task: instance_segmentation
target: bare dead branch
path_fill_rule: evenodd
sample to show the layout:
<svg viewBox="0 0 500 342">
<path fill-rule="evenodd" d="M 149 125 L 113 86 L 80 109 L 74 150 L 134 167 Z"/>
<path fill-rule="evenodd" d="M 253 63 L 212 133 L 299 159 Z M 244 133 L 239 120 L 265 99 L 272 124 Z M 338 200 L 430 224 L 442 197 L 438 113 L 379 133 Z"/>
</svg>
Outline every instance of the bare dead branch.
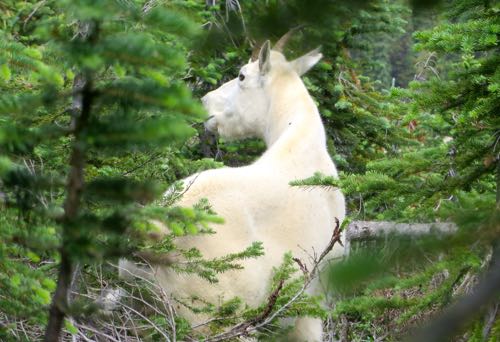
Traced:
<svg viewBox="0 0 500 342">
<path fill-rule="evenodd" d="M 196 181 L 201 173 L 197 173 L 193 179 L 183 188 L 182 192 L 178 193 L 175 192 L 175 189 L 173 192 L 169 193 L 168 189 L 167 191 L 167 195 L 163 196 L 166 197 L 166 201 L 165 205 L 168 206 L 173 204 L 185 194 L 191 187 Z M 171 196 L 171 197 L 168 196 L 172 195 Z"/>
<path fill-rule="evenodd" d="M 325 249 L 320 256 L 317 263 L 316 262 L 315 266 L 316 268 L 319 264 L 333 248 L 336 243 L 340 244 L 343 248 L 344 247 L 342 243 L 341 238 L 340 222 L 337 217 L 335 220 L 336 226 L 335 226 L 333 234 L 329 243 Z M 314 273 L 314 268 L 313 271 Z"/>
<path fill-rule="evenodd" d="M 439 74 L 433 64 L 435 65 L 436 60 L 437 56 L 436 56 L 435 52 L 431 52 L 427 57 L 425 61 L 421 61 L 415 64 L 415 66 L 418 71 L 414 76 L 414 80 L 416 80 L 421 81 L 426 79 L 424 74 L 427 69 L 431 70 L 431 71 L 438 79 L 440 78 Z"/>
<path fill-rule="evenodd" d="M 294 260 L 298 265 L 301 270 L 305 276 L 308 276 L 309 272 L 306 265 L 298 258 L 293 258 L 293 262 Z"/>
<path fill-rule="evenodd" d="M 268 299 L 268 305 L 267 305 L 265 310 L 258 316 L 250 321 L 250 323 L 254 325 L 257 324 L 262 323 L 269 315 L 272 311 L 276 303 L 279 294 L 283 287 L 284 283 L 284 279 L 281 279 L 276 288 L 271 294 Z"/>
<path fill-rule="evenodd" d="M 157 152 L 152 155 L 143 162 L 128 170 L 123 173 L 122 172 L 122 176 L 126 176 L 142 168 L 151 162 L 157 159 L 161 156 L 161 152 Z"/>
<path fill-rule="evenodd" d="M 109 341 L 117 342 L 121 342 L 120 341 L 109 335 L 97 329 L 91 327 L 87 325 L 81 324 L 75 322 L 74 325 L 79 329 L 83 330 L 87 330 L 98 336 L 101 336 L 105 338 Z M 84 337 L 84 339 L 88 340 L 86 336 L 82 333 L 80 331 L 80 336 Z"/>
</svg>

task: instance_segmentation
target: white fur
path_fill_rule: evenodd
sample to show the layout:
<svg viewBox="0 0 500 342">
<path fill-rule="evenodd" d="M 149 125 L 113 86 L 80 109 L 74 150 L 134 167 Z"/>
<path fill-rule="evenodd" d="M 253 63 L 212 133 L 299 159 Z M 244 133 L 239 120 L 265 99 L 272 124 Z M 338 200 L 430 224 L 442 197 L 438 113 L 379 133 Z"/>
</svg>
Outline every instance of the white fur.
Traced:
<svg viewBox="0 0 500 342">
<path fill-rule="evenodd" d="M 180 298 L 194 305 L 189 299 L 195 295 L 216 305 L 237 296 L 254 308 L 263 303 L 269 293 L 273 267 L 279 266 L 288 251 L 310 265 L 310 258 L 307 254 L 319 253 L 325 248 L 332 234 L 336 218 L 342 221 L 345 215 L 345 206 L 343 194 L 338 190 L 320 188 L 307 190 L 289 186 L 290 181 L 309 177 L 317 171 L 327 175 L 337 176 L 337 171 L 327 151 L 324 127 L 317 109 L 299 76 L 303 74 L 321 58 L 321 53 L 314 51 L 292 62 L 287 62 L 281 52 L 271 51 L 267 42 L 262 49 L 258 62 L 249 63 L 240 68 L 245 80 L 234 79 L 206 95 L 202 100 L 211 117 L 206 124 L 208 129 L 219 132 L 226 140 L 253 136 L 262 138 L 267 143 L 267 151 L 253 164 L 237 168 L 226 167 L 202 172 L 187 179 L 185 183 L 193 182 L 177 205 L 192 206 L 202 198 L 207 198 L 215 211 L 225 219 L 225 224 L 213 227 L 217 233 L 213 235 L 181 237 L 177 243 L 184 248 L 196 247 L 209 259 L 241 251 L 255 241 L 263 241 L 265 256 L 242 262 L 244 269 L 220 274 L 218 284 L 211 284 L 196 276 L 175 273 L 170 267 L 158 267 L 156 274 L 161 285 L 176 298 Z M 290 340 L 321 341 L 321 322 L 317 319 L 303 318 L 297 321 L 295 334 Z M 193 313 L 179 304 L 176 310 L 194 324 L 203 322 L 207 317 Z M 340 256 L 343 252 L 340 247 L 335 247 L 331 256 Z"/>
</svg>

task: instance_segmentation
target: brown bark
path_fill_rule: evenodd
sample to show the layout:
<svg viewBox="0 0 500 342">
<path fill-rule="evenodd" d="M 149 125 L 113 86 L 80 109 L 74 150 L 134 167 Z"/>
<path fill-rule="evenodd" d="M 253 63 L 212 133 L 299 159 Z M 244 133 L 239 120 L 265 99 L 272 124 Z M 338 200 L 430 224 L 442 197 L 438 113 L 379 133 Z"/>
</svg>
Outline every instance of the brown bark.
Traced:
<svg viewBox="0 0 500 342">
<path fill-rule="evenodd" d="M 347 67 L 347 68 L 352 80 L 358 89 L 359 88 L 361 87 L 361 83 L 358 76 L 357 75 L 353 68 Z M 350 61 L 351 59 L 351 55 L 347 47 L 343 46 L 345 47 L 342 47 L 342 54 L 345 59 Z"/>
<path fill-rule="evenodd" d="M 497 159 L 496 176 L 496 188 L 497 186 L 496 193 L 496 198 L 497 208 L 500 209 L 500 155 Z"/>
<path fill-rule="evenodd" d="M 80 137 L 82 130 L 87 124 L 90 113 L 92 98 L 91 82 L 89 78 L 84 78 L 80 75 L 75 77 L 74 86 L 77 95 L 74 96 L 73 104 L 74 126 L 74 140 L 70 160 L 70 171 L 68 178 L 66 189 L 67 194 L 64 206 L 64 215 L 62 219 L 63 228 L 62 239 L 62 244 L 60 248 L 60 255 L 61 259 L 56 290 L 53 297 L 49 313 L 49 319 L 45 334 L 44 340 L 48 342 L 59 341 L 64 320 L 68 305 L 68 292 L 71 286 L 73 270 L 73 262 L 68 246 L 67 238 L 71 222 L 77 218 L 80 208 L 81 193 L 84 185 L 84 174 L 85 152 Z"/>
<path fill-rule="evenodd" d="M 59 341 L 60 336 L 67 306 L 67 293 L 71 283 L 72 267 L 71 260 L 65 251 L 61 251 L 61 261 L 60 265 L 56 291 L 53 297 L 51 306 L 49 312 L 49 321 L 46 330 L 44 340 L 45 342 Z"/>
<path fill-rule="evenodd" d="M 61 220 L 62 226 L 62 244 L 60 248 L 60 255 L 61 259 L 56 290 L 54 294 L 49 312 L 49 319 L 45 333 L 44 341 L 48 342 L 59 341 L 64 320 L 68 306 L 68 294 L 71 287 L 73 272 L 73 262 L 69 248 L 69 232 L 71 224 L 79 215 L 81 195 L 84 184 L 84 174 L 85 152 L 81 137 L 82 130 L 87 126 L 91 111 L 94 94 L 92 88 L 92 80 L 87 71 L 75 76 L 73 83 L 72 119 L 71 126 L 74 138 L 70 159 L 70 168 L 66 188 L 66 197 L 64 205 L 64 214 Z M 95 42 L 99 32 L 98 22 L 93 21 L 79 22 L 79 27 L 75 37 L 87 42 Z"/>
</svg>

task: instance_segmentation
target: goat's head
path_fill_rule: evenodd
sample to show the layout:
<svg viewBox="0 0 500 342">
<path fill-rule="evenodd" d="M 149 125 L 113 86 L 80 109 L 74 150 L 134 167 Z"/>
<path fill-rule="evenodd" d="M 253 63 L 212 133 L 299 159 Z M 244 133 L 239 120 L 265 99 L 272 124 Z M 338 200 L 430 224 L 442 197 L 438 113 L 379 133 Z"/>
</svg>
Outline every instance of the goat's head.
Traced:
<svg viewBox="0 0 500 342">
<path fill-rule="evenodd" d="M 287 61 L 282 53 L 270 48 L 270 42 L 266 41 L 261 48 L 256 61 L 251 60 L 240 69 L 239 76 L 205 95 L 201 100 L 209 114 L 209 118 L 205 125 L 208 130 L 219 133 L 223 137 L 229 139 L 235 139 L 251 137 L 262 137 L 268 124 L 268 114 L 272 98 L 271 85 L 276 84 L 275 80 L 291 75 L 298 79 L 321 59 L 322 55 L 318 48 L 292 61 Z M 279 41 L 274 48 L 281 48 Z"/>
</svg>

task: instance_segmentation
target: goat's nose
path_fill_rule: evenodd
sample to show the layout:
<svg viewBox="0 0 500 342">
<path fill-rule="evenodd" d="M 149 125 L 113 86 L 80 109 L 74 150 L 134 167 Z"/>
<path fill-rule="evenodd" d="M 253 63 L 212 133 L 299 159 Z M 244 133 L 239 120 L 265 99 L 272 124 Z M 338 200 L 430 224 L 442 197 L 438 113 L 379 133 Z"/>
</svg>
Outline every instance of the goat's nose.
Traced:
<svg viewBox="0 0 500 342">
<path fill-rule="evenodd" d="M 206 95 L 202 97 L 201 100 L 202 103 L 205 107 L 207 104 L 208 100 L 208 96 Z"/>
</svg>

